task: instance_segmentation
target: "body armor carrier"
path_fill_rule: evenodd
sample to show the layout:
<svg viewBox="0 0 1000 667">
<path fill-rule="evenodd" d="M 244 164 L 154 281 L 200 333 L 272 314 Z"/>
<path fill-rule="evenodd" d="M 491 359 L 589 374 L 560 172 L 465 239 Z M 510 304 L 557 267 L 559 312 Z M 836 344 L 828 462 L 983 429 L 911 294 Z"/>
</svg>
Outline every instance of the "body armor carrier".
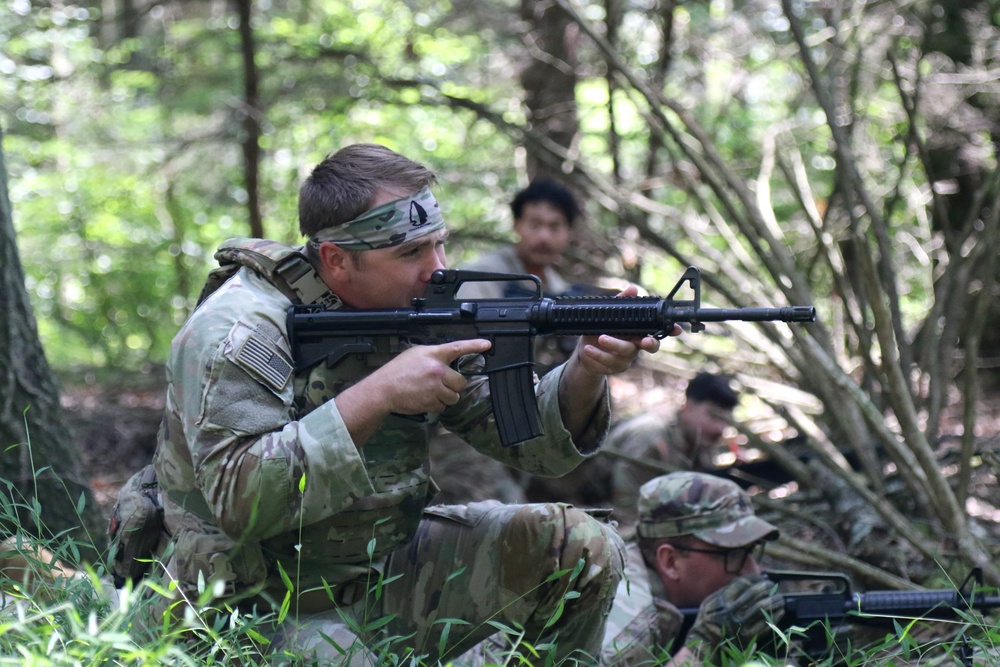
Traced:
<svg viewBox="0 0 1000 667">
<path fill-rule="evenodd" d="M 431 424 L 424 420 L 392 415 L 364 447 L 365 465 L 375 489 L 375 495 L 360 499 L 342 512 L 304 528 L 291 542 L 302 541 L 297 550 L 280 536 L 266 541 L 262 546 L 272 559 L 284 560 L 290 557 L 308 557 L 309 550 L 321 562 L 345 564 L 377 559 L 410 540 L 420 520 L 423 507 L 437 490 L 427 473 L 426 456 Z M 198 301 L 199 306 L 244 265 L 258 273 L 295 304 L 319 303 L 328 308 L 340 308 L 342 304 L 317 275 L 302 249 L 263 239 L 235 238 L 223 243 L 214 255 L 221 266 L 210 272 Z M 400 342 L 394 340 L 380 343 L 378 352 L 362 358 L 342 360 L 333 370 L 322 364 L 295 373 L 295 415 L 303 416 L 387 362 L 401 350 Z M 171 500 L 204 519 L 212 520 L 210 511 L 199 492 L 184 494 L 168 494 Z M 373 554 L 369 547 L 373 537 L 376 545 Z"/>
<path fill-rule="evenodd" d="M 199 306 L 214 292 L 243 266 L 252 269 L 266 279 L 295 304 L 307 304 L 318 303 L 329 309 L 337 308 L 341 305 L 340 301 L 328 288 L 315 271 L 306 257 L 302 247 L 294 247 L 263 239 L 247 238 L 234 238 L 226 241 L 219 247 L 214 256 L 220 266 L 209 273 L 197 302 Z"/>
</svg>

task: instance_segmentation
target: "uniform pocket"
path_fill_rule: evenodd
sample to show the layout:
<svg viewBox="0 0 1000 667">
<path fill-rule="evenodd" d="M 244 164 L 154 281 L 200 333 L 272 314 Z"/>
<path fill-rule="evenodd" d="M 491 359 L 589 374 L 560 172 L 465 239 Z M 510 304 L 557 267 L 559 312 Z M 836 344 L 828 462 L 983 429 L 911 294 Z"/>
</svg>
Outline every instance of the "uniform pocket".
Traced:
<svg viewBox="0 0 1000 667">
<path fill-rule="evenodd" d="M 436 505 L 425 508 L 423 513 L 425 517 L 446 519 L 470 527 L 474 527 L 480 523 L 487 513 L 496 508 L 504 506 L 500 501 L 492 500 L 470 503 L 466 505 Z"/>
</svg>

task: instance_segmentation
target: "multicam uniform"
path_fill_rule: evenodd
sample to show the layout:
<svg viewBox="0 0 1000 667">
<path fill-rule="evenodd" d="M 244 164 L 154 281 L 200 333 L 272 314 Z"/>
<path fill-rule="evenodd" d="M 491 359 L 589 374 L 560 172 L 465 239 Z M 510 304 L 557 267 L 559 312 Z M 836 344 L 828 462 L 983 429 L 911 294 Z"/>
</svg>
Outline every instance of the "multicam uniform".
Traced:
<svg viewBox="0 0 1000 667">
<path fill-rule="evenodd" d="M 657 539 L 684 536 L 691 536 L 723 548 L 750 545 L 762 540 L 777 539 L 779 531 L 775 526 L 756 516 L 749 496 L 733 482 L 707 474 L 694 472 L 677 472 L 654 478 L 640 487 L 636 507 L 638 515 L 637 534 L 639 538 Z M 630 541 L 627 548 L 627 564 L 608 618 L 602 645 L 601 667 L 630 667 L 664 664 L 679 647 L 672 646 L 682 633 L 684 616 L 670 601 L 662 579 L 644 563 L 638 541 Z M 757 614 L 745 616 L 746 623 L 763 618 L 761 610 L 766 608 L 771 618 L 780 618 L 784 601 L 776 593 L 750 598 Z M 713 594 L 725 600 L 731 591 L 735 595 L 743 593 L 752 579 L 743 575 Z M 699 621 L 705 626 L 717 620 L 699 617 L 691 633 L 695 633 Z M 713 647 L 706 647 L 700 654 L 709 656 Z M 756 634 L 763 635 L 767 626 L 762 624 Z M 726 638 L 726 632 L 723 628 L 715 634 Z M 702 609 L 711 604 L 707 598 L 702 603 Z"/>
<path fill-rule="evenodd" d="M 672 644 L 681 632 L 683 616 L 679 610 L 668 601 L 661 581 L 648 570 L 637 544 L 631 541 L 627 547 L 627 557 L 624 576 L 618 587 L 613 607 L 608 617 L 602 647 L 601 664 L 606 666 L 629 667 L 644 664 L 661 664 L 669 658 Z"/>
<path fill-rule="evenodd" d="M 282 601 L 287 591 L 281 572 L 292 580 L 292 624 L 282 628 L 277 647 L 315 650 L 317 656 L 338 658 L 338 652 L 323 641 L 321 632 L 343 641 L 344 624 L 335 607 L 346 609 L 349 617 L 398 615 L 382 632 L 405 637 L 417 653 L 435 654 L 445 624 L 433 624 L 439 618 L 462 618 L 471 624 L 451 634 L 455 650 L 465 649 L 494 631 L 485 623 L 491 616 L 541 634 L 569 588 L 579 592 L 547 635 L 558 632 L 561 656 L 578 647 L 596 653 L 604 617 L 620 574 L 622 545 L 614 531 L 579 510 L 560 504 L 506 506 L 495 503 L 425 509 L 435 492 L 428 465 L 428 433 L 438 422 L 466 439 L 473 447 L 513 467 L 542 475 L 561 475 L 596 452 L 608 426 L 608 397 L 600 404 L 589 432 L 576 444 L 563 425 L 557 400 L 561 368 L 535 386 L 545 436 L 505 449 L 498 444 L 485 377 L 472 378 L 458 403 L 433 416 L 391 416 L 361 449 L 355 445 L 333 398 L 408 347 L 406 340 L 380 340 L 377 353 L 295 371 L 284 322 L 290 297 L 258 273 L 244 266 L 202 303 L 174 339 L 169 364 L 167 406 L 155 462 L 173 546 L 166 568 L 184 592 L 196 597 L 199 579 L 224 584 L 224 600 L 248 608 Z M 576 581 L 546 581 L 555 570 L 573 569 L 582 558 L 586 564 Z M 365 594 L 380 577 L 389 582 L 379 596 Z M 339 300 L 327 293 L 324 299 L 335 307 Z"/>
<path fill-rule="evenodd" d="M 689 470 L 699 471 L 709 469 L 710 460 L 705 456 L 696 460 L 685 452 L 681 444 L 686 441 L 678 421 L 665 422 L 662 416 L 650 412 L 616 424 L 609 435 L 605 449 L 610 452 L 618 452 L 628 458 L 614 458 L 611 468 L 612 502 L 618 517 L 627 522 L 634 518 L 639 488 L 648 481 L 666 472 Z M 647 462 L 653 465 L 643 465 L 637 461 Z"/>
</svg>

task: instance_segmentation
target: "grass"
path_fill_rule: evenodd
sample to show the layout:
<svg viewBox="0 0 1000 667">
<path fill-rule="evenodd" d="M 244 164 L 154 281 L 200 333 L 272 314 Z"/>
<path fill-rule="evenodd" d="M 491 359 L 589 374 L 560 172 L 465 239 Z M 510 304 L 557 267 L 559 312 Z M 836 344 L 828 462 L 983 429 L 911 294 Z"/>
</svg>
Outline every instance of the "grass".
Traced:
<svg viewBox="0 0 1000 667">
<path fill-rule="evenodd" d="M 253 616 L 218 605 L 219 592 L 200 586 L 198 600 L 189 600 L 173 623 L 150 623 L 167 600 L 178 599 L 177 586 L 158 577 L 149 577 L 116 591 L 103 564 L 80 563 L 79 554 L 90 552 L 91 545 L 74 544 L 71 539 L 53 540 L 27 539 L 27 532 L 17 530 L 0 545 L 0 665 L 48 666 L 211 665 L 306 665 L 299 655 L 269 651 L 268 627 L 288 610 Z M 798 655 L 804 629 L 775 630 L 776 642 L 770 651 L 724 645 L 716 662 L 722 667 L 774 667 L 787 664 L 808 664 L 814 667 L 853 667 L 923 665 L 1000 665 L 1000 628 L 968 614 L 957 621 L 927 626 L 914 620 L 890 619 L 890 628 L 882 635 L 859 646 L 837 635 L 825 638 L 832 648 L 807 660 Z M 532 645 L 518 628 L 498 626 L 490 650 L 475 652 L 474 667 L 533 665 L 539 667 L 550 664 L 545 646 Z M 377 667 L 438 667 L 409 648 L 405 637 L 383 637 L 366 648 Z M 18 502 L 0 502 L 0 522 L 18 527 L 16 512 Z M 378 634 L 386 619 L 367 619 L 365 628 L 353 626 L 355 634 Z M 448 630 L 455 634 L 469 630 L 460 619 L 448 619 Z M 360 646 L 347 644 L 342 647 L 345 657 L 357 654 Z M 39 506 L 32 502 L 33 519 L 37 525 Z M 153 570 L 164 571 L 160 563 L 152 563 Z M 963 655 L 973 656 L 972 661 L 963 661 Z M 663 664 L 663 658 L 649 665 Z"/>
<path fill-rule="evenodd" d="M 213 591 L 206 591 L 189 607 L 194 610 L 173 626 L 148 627 L 144 622 L 154 604 L 173 589 L 150 578 L 116 592 L 110 587 L 102 566 L 70 569 L 56 561 L 70 550 L 63 545 L 41 545 L 14 538 L 7 543 L 21 560 L 15 569 L 10 558 L 2 561 L 3 608 L 0 612 L 0 665 L 246 665 L 305 665 L 296 655 L 267 655 L 266 624 L 275 618 L 271 615 L 253 616 L 212 606 Z M 885 636 L 860 648 L 838 640 L 835 649 L 816 661 L 791 663 L 818 667 L 851 667 L 921 665 L 960 665 L 963 646 L 975 656 L 975 665 L 999 664 L 1000 629 L 971 616 L 942 627 L 940 635 L 923 632 L 916 621 L 897 620 Z M 778 635 L 778 650 L 771 654 L 728 646 L 720 652 L 719 666 L 774 667 L 795 659 L 796 641 L 801 632 L 794 629 Z M 480 655 L 479 665 L 545 665 L 543 647 L 530 646 L 516 629 L 505 628 L 504 649 Z M 404 638 L 385 638 L 374 647 L 374 662 L 379 665 L 428 665 L 407 646 Z M 371 620 L 372 628 L 380 624 L 380 619 Z"/>
</svg>

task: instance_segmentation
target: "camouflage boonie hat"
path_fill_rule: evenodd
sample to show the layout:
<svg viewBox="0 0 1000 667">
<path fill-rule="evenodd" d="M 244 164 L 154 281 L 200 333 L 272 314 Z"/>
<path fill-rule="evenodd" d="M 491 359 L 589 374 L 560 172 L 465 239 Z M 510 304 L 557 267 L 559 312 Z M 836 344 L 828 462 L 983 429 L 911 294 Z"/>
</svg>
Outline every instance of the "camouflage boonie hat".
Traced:
<svg viewBox="0 0 1000 667">
<path fill-rule="evenodd" d="M 708 474 L 689 472 L 677 472 L 658 477 L 646 483 L 640 488 L 638 506 L 638 535 L 644 538 L 662 538 L 689 535 L 713 545 L 726 548 L 743 547 L 765 539 L 777 539 L 779 532 L 777 527 L 755 516 L 750 497 L 734 482 Z"/>
</svg>

